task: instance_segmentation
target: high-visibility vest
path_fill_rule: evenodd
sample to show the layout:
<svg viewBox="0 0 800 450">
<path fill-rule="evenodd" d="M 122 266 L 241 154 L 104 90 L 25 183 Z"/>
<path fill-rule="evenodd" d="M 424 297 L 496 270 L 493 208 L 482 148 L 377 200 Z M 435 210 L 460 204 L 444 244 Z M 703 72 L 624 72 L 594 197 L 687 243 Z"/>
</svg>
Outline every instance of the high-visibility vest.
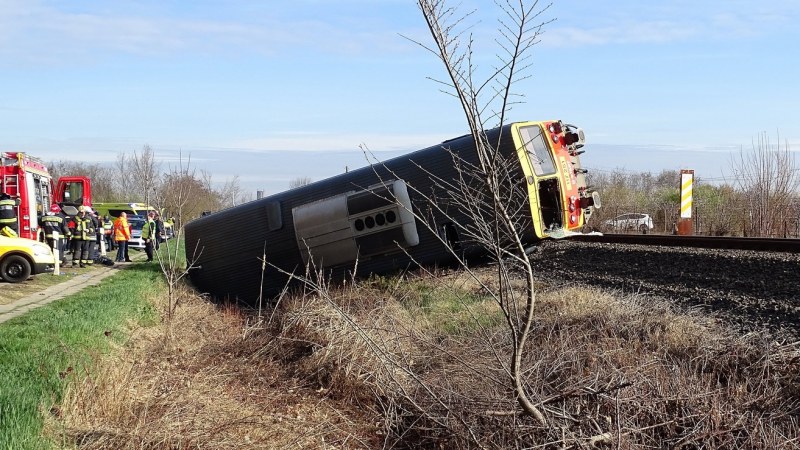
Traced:
<svg viewBox="0 0 800 450">
<path fill-rule="evenodd" d="M 51 239 L 53 238 L 53 232 L 57 232 L 63 236 L 69 236 L 69 231 L 66 225 L 66 222 L 62 216 L 51 213 L 49 213 L 42 217 L 41 222 L 45 232 L 45 237 Z"/>
<path fill-rule="evenodd" d="M 143 226 L 142 231 L 141 237 L 146 240 L 154 238 L 156 224 L 152 219 L 148 219 Z"/>
<path fill-rule="evenodd" d="M 83 218 L 79 215 L 74 218 L 75 226 L 74 239 L 79 240 L 93 240 L 95 232 L 94 227 L 94 222 L 90 216 L 86 215 Z"/>
<path fill-rule="evenodd" d="M 16 210 L 15 212 L 16 202 L 12 199 L 5 199 L 0 201 L 0 227 L 10 225 L 16 225 L 17 221 Z"/>
<path fill-rule="evenodd" d="M 126 218 L 120 217 L 114 222 L 113 230 L 114 240 L 119 242 L 120 241 L 126 241 L 130 240 L 130 227 L 128 223 Z"/>
</svg>

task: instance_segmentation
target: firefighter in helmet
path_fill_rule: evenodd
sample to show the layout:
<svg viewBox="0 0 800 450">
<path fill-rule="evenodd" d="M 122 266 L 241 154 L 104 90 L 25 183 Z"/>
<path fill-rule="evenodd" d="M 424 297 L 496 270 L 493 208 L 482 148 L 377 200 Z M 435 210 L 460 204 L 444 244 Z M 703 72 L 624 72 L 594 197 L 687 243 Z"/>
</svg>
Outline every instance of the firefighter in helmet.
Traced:
<svg viewBox="0 0 800 450">
<path fill-rule="evenodd" d="M 72 238 L 75 243 L 72 264 L 73 268 L 78 262 L 81 268 L 93 264 L 92 255 L 92 246 L 95 240 L 95 222 L 87 210 L 86 206 L 80 206 L 78 210 L 78 215 L 74 217 L 75 229 Z"/>
<path fill-rule="evenodd" d="M 50 209 L 41 220 L 45 233 L 45 237 L 48 244 L 52 249 L 58 250 L 63 265 L 65 261 L 62 242 L 70 237 L 70 231 L 67 225 L 67 219 L 57 204 L 53 203 Z M 54 232 L 59 233 L 60 238 L 57 242 L 54 238 Z"/>
<path fill-rule="evenodd" d="M 6 193 L 0 193 L 0 229 L 8 227 L 14 232 L 13 235 L 17 235 L 19 231 L 18 226 L 18 222 L 16 210 L 17 203 Z"/>
</svg>

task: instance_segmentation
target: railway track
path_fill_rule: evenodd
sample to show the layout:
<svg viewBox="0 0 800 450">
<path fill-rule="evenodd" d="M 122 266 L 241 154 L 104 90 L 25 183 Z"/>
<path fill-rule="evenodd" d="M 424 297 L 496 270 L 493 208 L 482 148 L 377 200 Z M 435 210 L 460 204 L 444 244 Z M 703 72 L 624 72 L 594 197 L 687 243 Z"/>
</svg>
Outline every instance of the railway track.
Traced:
<svg viewBox="0 0 800 450">
<path fill-rule="evenodd" d="M 745 250 L 800 253 L 800 239 L 747 238 L 743 237 L 725 237 L 695 236 L 624 234 L 605 234 L 601 235 L 580 235 L 569 238 L 572 240 L 602 243 L 614 243 L 638 245 L 647 245 L 718 249 L 732 249 Z"/>
<path fill-rule="evenodd" d="M 799 240 L 780 240 L 729 238 L 692 238 L 652 235 L 604 235 L 600 236 L 585 236 L 541 242 L 531 253 L 537 277 L 544 289 L 557 289 L 568 285 L 591 286 L 615 291 L 621 295 L 663 299 L 679 307 L 711 314 L 743 332 L 766 331 L 778 337 L 793 340 L 800 340 L 800 263 Z"/>
</svg>

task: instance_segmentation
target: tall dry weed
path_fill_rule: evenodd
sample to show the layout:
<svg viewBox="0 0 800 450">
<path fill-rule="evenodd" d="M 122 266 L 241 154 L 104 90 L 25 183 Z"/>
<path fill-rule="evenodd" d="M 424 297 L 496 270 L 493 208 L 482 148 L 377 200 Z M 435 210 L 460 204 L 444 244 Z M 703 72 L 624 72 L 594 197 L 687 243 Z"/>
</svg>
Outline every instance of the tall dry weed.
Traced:
<svg viewBox="0 0 800 450">
<path fill-rule="evenodd" d="M 284 298 L 265 323 L 239 307 L 213 305 L 187 292 L 171 322 L 160 328 L 136 330 L 128 345 L 89 374 L 76 376 L 49 428 L 65 442 L 83 448 L 514 448 L 793 448 L 800 441 L 800 347 L 795 343 L 781 343 L 761 335 L 739 336 L 707 317 L 674 310 L 663 302 L 568 286 L 538 295 L 534 333 L 524 362 L 526 389 L 549 419 L 547 428 L 521 413 L 514 397 L 507 365 L 511 342 L 504 327 L 485 322 L 479 327 L 465 326 L 477 316 L 497 313 L 491 303 L 475 300 L 489 280 L 474 284 L 457 272 L 436 277 L 388 280 Z M 425 314 L 446 314 L 451 309 L 431 307 L 432 298 L 421 300 L 419 283 L 429 283 L 427 293 L 462 292 L 469 301 L 453 309 L 450 323 L 464 321 L 463 329 L 445 331 L 432 325 L 446 322 Z"/>
<path fill-rule="evenodd" d="M 443 348 L 429 349 L 442 356 L 442 368 L 424 375 L 426 384 L 437 392 L 446 392 L 451 401 L 448 408 L 442 408 L 437 401 L 427 402 L 428 408 L 449 419 L 450 430 L 437 429 L 430 421 L 418 425 L 418 439 L 431 443 L 468 447 L 478 444 L 494 448 L 527 447 L 610 445 L 620 448 L 666 447 L 747 448 L 792 448 L 798 441 L 800 350 L 798 345 L 771 341 L 768 336 L 739 336 L 716 324 L 713 319 L 673 311 L 667 304 L 635 297 L 621 299 L 601 291 L 566 288 L 540 295 L 535 334 L 526 360 L 528 389 L 546 411 L 554 426 L 542 427 L 520 414 L 509 395 L 508 380 L 498 355 L 510 352 L 508 338 L 499 332 L 488 343 L 482 334 L 443 343 Z M 462 420 L 451 420 L 460 413 Z"/>
<path fill-rule="evenodd" d="M 374 436 L 372 421 L 362 422 L 363 415 L 350 409 L 347 404 L 337 404 L 319 393 L 304 380 L 294 378 L 290 370 L 279 361 L 262 352 L 273 338 L 269 332 L 245 332 L 245 314 L 238 308 L 214 305 L 190 294 L 183 297 L 171 321 L 155 328 L 135 330 L 127 347 L 99 362 L 92 372 L 75 376 L 53 418 L 48 421 L 48 432 L 64 445 L 88 449 L 123 449 L 204 448 L 227 449 L 254 448 L 371 448 L 370 441 Z"/>
</svg>

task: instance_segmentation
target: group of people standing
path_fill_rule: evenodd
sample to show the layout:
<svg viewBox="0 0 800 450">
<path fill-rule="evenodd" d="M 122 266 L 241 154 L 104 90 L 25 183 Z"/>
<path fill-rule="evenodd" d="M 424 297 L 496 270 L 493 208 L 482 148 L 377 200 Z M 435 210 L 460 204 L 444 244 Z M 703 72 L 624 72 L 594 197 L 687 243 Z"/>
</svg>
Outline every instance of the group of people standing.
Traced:
<svg viewBox="0 0 800 450">
<path fill-rule="evenodd" d="M 98 217 L 89 207 L 79 206 L 77 215 L 71 220 L 74 224 L 73 228 L 68 227 L 69 218 L 61 210 L 57 204 L 53 204 L 50 210 L 41 220 L 47 242 L 54 250 L 58 249 L 61 256 L 62 263 L 66 263 L 66 253 L 72 253 L 72 266 L 86 267 L 93 265 L 95 260 L 100 253 L 99 249 L 101 240 L 105 239 L 105 223 L 109 217 Z M 56 242 L 56 233 L 66 240 Z"/>
<path fill-rule="evenodd" d="M 98 216 L 89 206 L 79 206 L 77 215 L 72 218 L 73 227 L 68 226 L 70 219 L 61 209 L 58 204 L 53 203 L 49 211 L 41 217 L 40 221 L 46 241 L 54 250 L 58 250 L 62 264 L 66 264 L 66 253 L 72 253 L 72 266 L 86 267 L 93 265 L 100 255 L 101 242 L 105 243 L 108 250 L 117 249 L 115 262 L 132 262 L 127 249 L 132 236 L 132 228 L 126 212 L 122 212 L 113 222 L 109 216 Z M 148 263 L 154 259 L 154 250 L 158 249 L 160 240 L 165 234 L 164 224 L 155 211 L 149 211 L 144 222 L 141 235 Z M 18 203 L 3 192 L 0 196 L 0 229 L 5 235 L 17 236 L 17 219 L 15 209 Z"/>
<path fill-rule="evenodd" d="M 128 252 L 128 242 L 131 238 L 131 226 L 125 212 L 121 212 L 119 216 L 112 222 L 108 216 L 97 216 L 90 207 L 80 206 L 77 215 L 73 218 L 74 228 L 67 227 L 68 217 L 54 203 L 50 210 L 41 220 L 47 242 L 54 250 L 58 245 L 62 263 L 66 263 L 65 253 L 72 252 L 72 266 L 86 267 L 93 265 L 99 254 L 101 240 L 105 241 L 109 249 L 117 248 L 115 262 L 132 262 Z M 158 245 L 158 228 L 155 213 L 151 211 L 148 215 L 142 230 L 142 238 L 145 244 L 146 261 L 153 261 L 154 251 Z M 67 239 L 63 241 L 55 242 L 55 232 Z"/>
</svg>

